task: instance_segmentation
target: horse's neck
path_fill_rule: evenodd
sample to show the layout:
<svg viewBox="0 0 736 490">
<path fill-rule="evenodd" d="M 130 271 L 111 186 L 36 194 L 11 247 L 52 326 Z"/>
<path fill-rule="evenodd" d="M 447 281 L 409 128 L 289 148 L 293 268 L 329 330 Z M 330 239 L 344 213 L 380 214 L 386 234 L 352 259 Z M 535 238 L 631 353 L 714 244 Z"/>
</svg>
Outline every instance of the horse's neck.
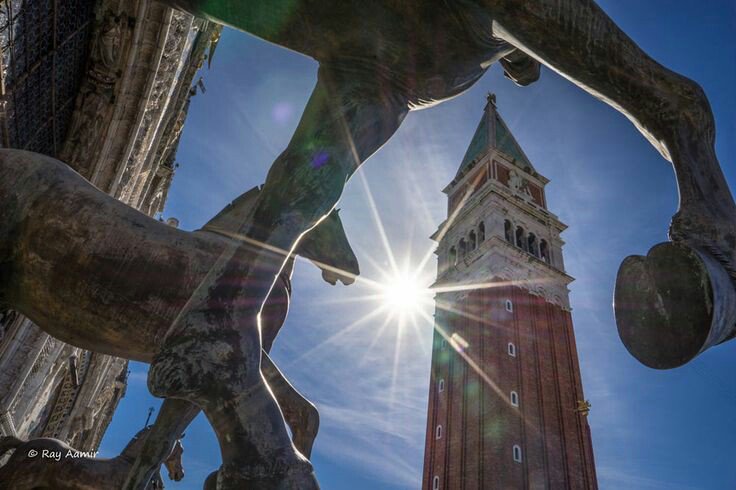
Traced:
<svg viewBox="0 0 736 490">
<path fill-rule="evenodd" d="M 137 433 L 129 442 L 123 450 L 118 457 L 132 458 L 136 458 L 141 451 L 146 440 L 147 435 L 151 429 L 152 426 L 148 426 Z"/>
<path fill-rule="evenodd" d="M 183 447 L 180 439 L 177 439 L 171 451 L 167 457 L 166 460 L 167 463 L 171 462 L 175 462 L 179 458 L 180 458 L 183 453 Z"/>
</svg>

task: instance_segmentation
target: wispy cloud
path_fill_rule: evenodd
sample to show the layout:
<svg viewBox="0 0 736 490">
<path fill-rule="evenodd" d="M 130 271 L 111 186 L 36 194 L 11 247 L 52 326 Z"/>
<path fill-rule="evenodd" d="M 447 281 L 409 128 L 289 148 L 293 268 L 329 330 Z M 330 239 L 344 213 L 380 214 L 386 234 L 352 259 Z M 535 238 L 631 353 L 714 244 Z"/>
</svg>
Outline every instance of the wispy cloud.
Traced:
<svg viewBox="0 0 736 490">
<path fill-rule="evenodd" d="M 635 474 L 631 470 L 627 471 L 618 466 L 613 467 L 605 465 L 597 467 L 597 474 L 601 488 L 620 489 L 655 490 L 702 490 L 704 487 L 696 486 L 683 485 L 676 482 L 645 477 Z"/>
</svg>

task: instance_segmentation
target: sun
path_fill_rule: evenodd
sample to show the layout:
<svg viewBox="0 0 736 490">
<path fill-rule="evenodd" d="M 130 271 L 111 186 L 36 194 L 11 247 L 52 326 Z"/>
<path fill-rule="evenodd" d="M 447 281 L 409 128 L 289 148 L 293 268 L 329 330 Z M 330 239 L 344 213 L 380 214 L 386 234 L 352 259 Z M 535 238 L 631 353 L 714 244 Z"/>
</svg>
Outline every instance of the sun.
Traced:
<svg viewBox="0 0 736 490">
<path fill-rule="evenodd" d="M 408 317 L 417 314 L 423 307 L 426 302 L 428 290 L 426 286 L 421 283 L 418 278 L 410 274 L 402 272 L 397 272 L 386 277 L 381 286 L 380 300 L 383 307 L 391 313 L 400 317 Z"/>
</svg>

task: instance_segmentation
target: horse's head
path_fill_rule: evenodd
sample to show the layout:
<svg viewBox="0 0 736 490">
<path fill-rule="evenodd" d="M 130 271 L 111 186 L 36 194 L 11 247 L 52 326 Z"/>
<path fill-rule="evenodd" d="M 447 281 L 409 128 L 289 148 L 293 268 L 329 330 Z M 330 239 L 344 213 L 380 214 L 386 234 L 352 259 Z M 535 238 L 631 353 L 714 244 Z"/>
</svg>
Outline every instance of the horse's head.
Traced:
<svg viewBox="0 0 736 490">
<path fill-rule="evenodd" d="M 182 462 L 183 446 L 181 443 L 181 439 L 178 439 L 175 444 L 171 452 L 164 463 L 168 471 L 169 479 L 176 481 L 182 480 L 184 476 L 184 472 Z"/>
<path fill-rule="evenodd" d="M 337 210 L 334 210 L 313 229 L 304 236 L 297 247 L 296 254 L 308 259 L 321 269 L 323 279 L 333 285 L 339 280 L 346 285 L 352 284 L 360 273 L 358 261 L 348 241 Z"/>
<path fill-rule="evenodd" d="M 359 273 L 359 265 L 356 257 L 348 241 L 338 214 L 338 210 L 334 210 L 314 228 L 302 238 L 296 250 L 296 254 L 308 259 L 321 269 L 323 279 L 333 285 L 339 280 L 344 284 L 352 284 Z M 201 230 L 231 237 L 236 236 L 242 224 L 246 222 L 256 202 L 261 190 L 257 186 L 237 198 L 207 223 Z"/>
</svg>

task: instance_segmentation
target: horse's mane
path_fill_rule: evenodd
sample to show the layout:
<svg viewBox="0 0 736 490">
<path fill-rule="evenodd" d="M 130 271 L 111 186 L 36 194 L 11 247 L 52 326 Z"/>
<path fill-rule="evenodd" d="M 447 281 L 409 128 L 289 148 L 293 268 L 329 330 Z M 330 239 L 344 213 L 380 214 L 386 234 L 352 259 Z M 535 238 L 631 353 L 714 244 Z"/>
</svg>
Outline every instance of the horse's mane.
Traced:
<svg viewBox="0 0 736 490">
<path fill-rule="evenodd" d="M 129 456 L 131 452 L 136 455 L 138 453 L 133 451 L 140 451 L 142 445 L 145 440 L 145 435 L 150 431 L 153 426 L 152 425 L 148 425 L 135 434 L 121 452 L 120 456 Z"/>
</svg>

